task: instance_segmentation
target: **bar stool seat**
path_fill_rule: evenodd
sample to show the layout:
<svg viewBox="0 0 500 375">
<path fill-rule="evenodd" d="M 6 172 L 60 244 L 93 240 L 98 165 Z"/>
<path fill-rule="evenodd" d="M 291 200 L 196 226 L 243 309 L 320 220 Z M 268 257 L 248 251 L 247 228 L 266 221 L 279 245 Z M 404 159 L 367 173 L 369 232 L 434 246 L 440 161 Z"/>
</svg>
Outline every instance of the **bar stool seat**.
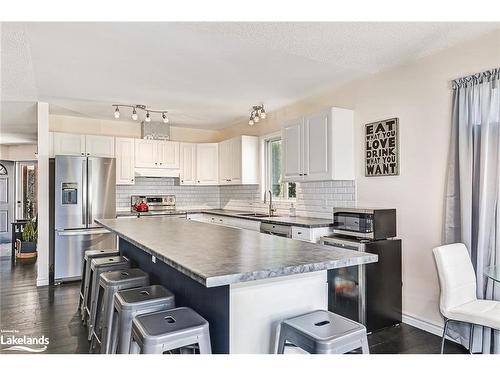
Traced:
<svg viewBox="0 0 500 375">
<path fill-rule="evenodd" d="M 87 316 L 88 334 L 88 340 L 91 341 L 92 333 L 94 327 L 97 309 L 97 295 L 98 295 L 100 275 L 105 272 L 112 271 L 130 269 L 130 261 L 125 257 L 119 256 L 92 259 L 91 264 L 91 278 L 89 288 L 87 303 L 87 308 L 86 312 Z"/>
<path fill-rule="evenodd" d="M 283 354 L 286 340 L 295 345 L 312 354 L 340 354 L 347 353 L 356 349 L 361 348 L 363 354 L 368 354 L 369 350 L 366 332 L 366 328 L 361 324 L 331 312 L 323 310 L 318 310 L 304 314 L 285 320 L 281 323 L 278 344 L 278 354 Z"/>
<path fill-rule="evenodd" d="M 115 249 L 102 249 L 100 250 L 89 250 L 85 251 L 82 269 L 82 276 L 80 292 L 79 304 L 78 308 L 80 311 L 82 321 L 85 321 L 86 317 L 85 315 L 86 311 L 86 303 L 88 296 L 88 289 L 90 282 L 90 268 L 92 259 L 97 258 L 115 256 L 119 255 L 119 251 Z"/>
<path fill-rule="evenodd" d="M 211 348 L 209 330 L 209 323 L 192 309 L 185 307 L 139 315 L 133 319 L 132 328 L 132 337 L 130 347 L 130 353 L 157 354 L 161 354 L 167 351 L 184 347 L 189 345 L 198 344 L 200 354 L 211 354 Z"/>
<path fill-rule="evenodd" d="M 114 306 L 114 299 L 115 295 L 119 290 L 145 286 L 149 284 L 149 275 L 145 272 L 137 268 L 105 272 L 100 275 L 98 294 L 97 297 L 97 308 L 95 324 L 92 335 L 92 339 L 90 347 L 91 352 L 94 350 L 96 342 L 100 344 L 101 352 L 106 353 L 106 349 L 110 342 L 110 337 L 113 318 Z"/>
<path fill-rule="evenodd" d="M 106 353 L 116 353 L 129 354 L 132 326 L 132 321 L 135 316 L 142 314 L 175 308 L 175 298 L 173 293 L 161 285 L 152 285 L 149 286 L 118 291 L 115 296 L 114 303 L 114 307 L 115 315 L 113 319 L 111 345 L 108 346 Z"/>
</svg>

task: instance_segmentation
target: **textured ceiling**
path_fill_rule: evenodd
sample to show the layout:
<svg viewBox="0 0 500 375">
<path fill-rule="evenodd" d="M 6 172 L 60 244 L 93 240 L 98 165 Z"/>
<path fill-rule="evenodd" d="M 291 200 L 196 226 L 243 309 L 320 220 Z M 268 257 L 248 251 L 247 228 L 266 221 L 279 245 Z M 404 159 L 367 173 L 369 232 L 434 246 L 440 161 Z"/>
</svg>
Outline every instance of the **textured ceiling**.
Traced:
<svg viewBox="0 0 500 375">
<path fill-rule="evenodd" d="M 110 119 L 113 115 L 112 102 L 137 103 L 168 110 L 173 125 L 211 129 L 223 128 L 245 119 L 252 105 L 263 102 L 269 112 L 312 94 L 430 54 L 499 27 L 499 23 L 306 23 L 4 23 L 2 28 L 1 67 L 2 102 L 21 102 L 46 101 L 51 104 L 51 113 Z M 7 123 L 2 110 L 2 132 L 12 132 L 12 115 Z"/>
</svg>

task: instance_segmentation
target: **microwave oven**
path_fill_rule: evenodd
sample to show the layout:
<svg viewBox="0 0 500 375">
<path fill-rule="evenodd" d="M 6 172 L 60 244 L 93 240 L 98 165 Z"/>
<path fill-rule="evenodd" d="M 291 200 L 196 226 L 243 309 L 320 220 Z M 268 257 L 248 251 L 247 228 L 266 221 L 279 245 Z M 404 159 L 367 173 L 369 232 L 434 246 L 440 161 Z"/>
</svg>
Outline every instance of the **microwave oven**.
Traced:
<svg viewBox="0 0 500 375">
<path fill-rule="evenodd" d="M 337 234 L 367 239 L 376 240 L 391 238 L 396 236 L 396 209 L 380 209 L 358 208 L 333 208 L 333 232 Z"/>
</svg>

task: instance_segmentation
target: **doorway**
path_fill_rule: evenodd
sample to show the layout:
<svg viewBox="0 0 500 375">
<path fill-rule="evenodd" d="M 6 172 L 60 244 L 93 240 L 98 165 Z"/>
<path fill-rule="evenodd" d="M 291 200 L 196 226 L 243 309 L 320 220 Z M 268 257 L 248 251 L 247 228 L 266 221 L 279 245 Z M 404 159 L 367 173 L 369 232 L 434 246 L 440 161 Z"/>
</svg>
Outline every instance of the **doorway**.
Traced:
<svg viewBox="0 0 500 375">
<path fill-rule="evenodd" d="M 11 223 L 14 219 L 14 187 L 15 179 L 14 168 L 15 164 L 11 161 L 0 160 L 0 256 L 10 256 L 11 228 Z"/>
<path fill-rule="evenodd" d="M 37 163 L 34 161 L 24 162 L 16 162 L 16 220 L 25 220 L 37 217 Z"/>
</svg>

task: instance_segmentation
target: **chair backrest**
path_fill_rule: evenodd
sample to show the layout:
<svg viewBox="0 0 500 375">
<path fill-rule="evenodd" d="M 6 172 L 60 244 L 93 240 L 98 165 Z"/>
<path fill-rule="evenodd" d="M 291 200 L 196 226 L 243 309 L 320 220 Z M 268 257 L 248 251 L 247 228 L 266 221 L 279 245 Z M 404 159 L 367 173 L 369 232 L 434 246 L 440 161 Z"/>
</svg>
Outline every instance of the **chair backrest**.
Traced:
<svg viewBox="0 0 500 375">
<path fill-rule="evenodd" d="M 436 262 L 441 290 L 440 301 L 440 309 L 442 314 L 446 317 L 446 312 L 453 308 L 463 304 L 477 299 L 476 288 L 476 278 L 472 263 L 469 254 L 465 245 L 461 243 L 440 246 L 433 249 L 434 257 Z"/>
</svg>

